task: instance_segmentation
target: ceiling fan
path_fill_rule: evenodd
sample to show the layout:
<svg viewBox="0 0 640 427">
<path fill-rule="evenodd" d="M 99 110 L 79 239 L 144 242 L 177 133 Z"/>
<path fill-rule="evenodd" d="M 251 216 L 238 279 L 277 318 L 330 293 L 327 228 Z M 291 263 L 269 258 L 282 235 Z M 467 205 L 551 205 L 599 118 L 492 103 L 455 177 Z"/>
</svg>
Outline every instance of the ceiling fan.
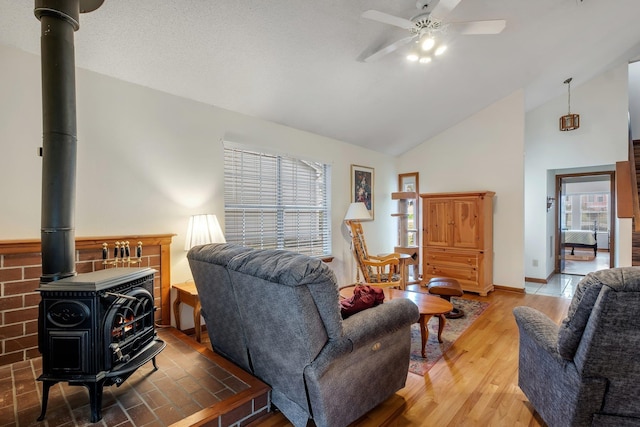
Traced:
<svg viewBox="0 0 640 427">
<path fill-rule="evenodd" d="M 447 49 L 442 40 L 438 46 L 437 37 L 450 29 L 460 34 L 467 35 L 498 34 L 506 27 L 506 20 L 492 20 L 461 22 L 446 22 L 447 16 L 462 0 L 439 0 L 431 12 L 426 11 L 428 7 L 434 0 L 417 0 L 416 7 L 420 10 L 419 14 L 409 19 L 399 17 L 375 10 L 368 10 L 361 14 L 363 18 L 402 28 L 409 31 L 409 35 L 394 42 L 380 49 L 364 58 L 364 62 L 372 62 L 415 40 L 420 43 L 420 49 L 415 49 L 406 56 L 409 61 L 427 63 L 431 61 L 431 54 L 432 50 L 437 57 Z"/>
</svg>

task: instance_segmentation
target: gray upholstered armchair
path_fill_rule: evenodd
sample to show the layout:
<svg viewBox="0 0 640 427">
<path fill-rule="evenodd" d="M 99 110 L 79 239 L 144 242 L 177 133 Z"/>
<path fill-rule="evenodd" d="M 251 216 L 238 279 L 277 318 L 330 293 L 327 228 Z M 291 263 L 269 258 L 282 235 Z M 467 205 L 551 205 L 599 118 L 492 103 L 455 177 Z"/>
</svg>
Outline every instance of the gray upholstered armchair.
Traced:
<svg viewBox="0 0 640 427">
<path fill-rule="evenodd" d="M 338 288 L 335 276 L 329 267 L 320 260 L 289 252 L 273 250 L 254 250 L 230 244 L 213 244 L 192 248 L 187 255 L 199 295 L 213 349 L 262 380 L 272 387 L 272 401 L 295 426 L 306 426 L 309 419 L 313 419 L 317 426 L 344 426 L 355 420 L 388 398 L 405 385 L 410 355 L 410 325 L 419 319 L 418 309 L 411 301 L 403 299 L 393 300 L 341 320 Z"/>
<path fill-rule="evenodd" d="M 518 307 L 513 310 L 520 331 L 519 386 L 535 409 L 550 427 L 565 426 L 640 426 L 640 268 L 626 267 L 598 271 L 587 275 L 579 284 L 569 308 L 567 316 L 559 327 L 543 314 L 529 307 Z"/>
</svg>

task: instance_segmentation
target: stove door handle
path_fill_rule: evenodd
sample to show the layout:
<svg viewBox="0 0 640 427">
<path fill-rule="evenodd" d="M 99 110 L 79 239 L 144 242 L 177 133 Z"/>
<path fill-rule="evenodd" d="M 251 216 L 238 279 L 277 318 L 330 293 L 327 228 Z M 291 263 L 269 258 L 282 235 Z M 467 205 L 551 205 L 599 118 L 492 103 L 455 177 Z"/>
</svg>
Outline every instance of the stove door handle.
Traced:
<svg viewBox="0 0 640 427">
<path fill-rule="evenodd" d="M 113 343 L 109 346 L 113 351 L 115 355 L 116 355 L 119 362 L 122 361 L 126 362 L 129 361 L 130 357 L 129 355 L 123 355 L 121 350 L 118 344 L 114 343 Z"/>
</svg>

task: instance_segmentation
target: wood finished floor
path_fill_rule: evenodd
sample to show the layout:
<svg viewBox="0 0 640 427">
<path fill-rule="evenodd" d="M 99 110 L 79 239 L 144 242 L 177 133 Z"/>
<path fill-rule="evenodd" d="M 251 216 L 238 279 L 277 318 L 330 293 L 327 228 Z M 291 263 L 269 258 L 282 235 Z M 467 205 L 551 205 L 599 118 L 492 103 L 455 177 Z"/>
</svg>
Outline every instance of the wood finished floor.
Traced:
<svg viewBox="0 0 640 427">
<path fill-rule="evenodd" d="M 491 302 L 486 311 L 453 345 L 428 373 L 423 377 L 409 373 L 406 386 L 385 403 L 367 414 L 352 425 L 362 427 L 385 425 L 397 427 L 404 426 L 444 426 L 484 427 L 545 426 L 517 385 L 518 353 L 518 330 L 512 312 L 514 307 L 524 305 L 533 307 L 545 313 L 558 324 L 565 316 L 571 299 L 497 290 L 484 297 L 466 293 L 465 298 Z M 267 427 L 282 427 L 291 425 L 282 414 L 277 413 L 266 417 L 251 425 Z M 397 410 L 399 415 L 389 415 Z"/>
</svg>

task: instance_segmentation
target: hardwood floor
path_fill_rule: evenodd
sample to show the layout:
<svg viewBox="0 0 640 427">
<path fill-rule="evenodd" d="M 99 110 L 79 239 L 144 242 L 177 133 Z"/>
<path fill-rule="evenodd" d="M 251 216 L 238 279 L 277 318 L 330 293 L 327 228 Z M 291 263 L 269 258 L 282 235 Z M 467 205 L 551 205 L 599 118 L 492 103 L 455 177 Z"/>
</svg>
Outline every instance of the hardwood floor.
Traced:
<svg viewBox="0 0 640 427">
<path fill-rule="evenodd" d="M 512 312 L 514 307 L 522 305 L 531 306 L 545 313 L 558 324 L 565 317 L 570 299 L 497 290 L 484 297 L 466 293 L 465 298 L 487 301 L 491 304 L 483 314 L 453 345 L 441 360 L 423 377 L 409 373 L 406 386 L 393 397 L 357 421 L 354 426 L 372 426 L 385 425 L 397 427 L 404 426 L 483 426 L 545 426 L 517 385 L 518 353 L 519 334 Z M 276 427 L 292 425 L 280 414 L 273 414 L 251 425 Z M 390 421 L 390 411 L 399 411 Z"/>
</svg>

